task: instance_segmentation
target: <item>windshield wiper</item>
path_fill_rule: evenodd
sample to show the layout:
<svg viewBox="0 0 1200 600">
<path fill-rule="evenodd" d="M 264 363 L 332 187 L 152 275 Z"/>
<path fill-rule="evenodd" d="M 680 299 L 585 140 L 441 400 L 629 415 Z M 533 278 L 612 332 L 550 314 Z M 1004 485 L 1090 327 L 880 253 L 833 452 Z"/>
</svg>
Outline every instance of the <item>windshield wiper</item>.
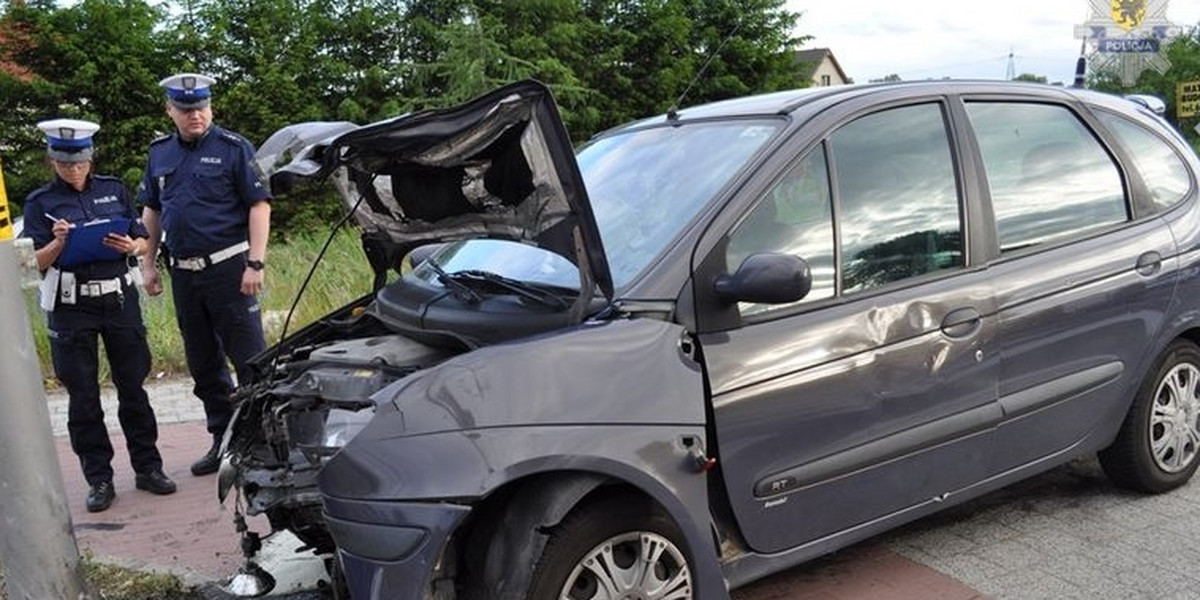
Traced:
<svg viewBox="0 0 1200 600">
<path fill-rule="evenodd" d="M 457 274 L 453 275 L 447 273 L 432 257 L 424 261 L 436 272 L 438 282 L 450 290 L 452 295 L 457 299 L 468 304 L 477 304 L 483 299 L 479 294 L 466 284 L 456 278 Z"/>
<path fill-rule="evenodd" d="M 479 270 L 465 270 L 446 275 L 460 285 L 469 285 L 473 282 L 480 283 L 487 283 L 504 289 L 528 299 L 558 310 L 565 310 L 569 305 L 563 298 L 542 286 L 519 280 L 506 277 L 492 272 Z M 439 274 L 439 282 L 441 278 Z"/>
</svg>

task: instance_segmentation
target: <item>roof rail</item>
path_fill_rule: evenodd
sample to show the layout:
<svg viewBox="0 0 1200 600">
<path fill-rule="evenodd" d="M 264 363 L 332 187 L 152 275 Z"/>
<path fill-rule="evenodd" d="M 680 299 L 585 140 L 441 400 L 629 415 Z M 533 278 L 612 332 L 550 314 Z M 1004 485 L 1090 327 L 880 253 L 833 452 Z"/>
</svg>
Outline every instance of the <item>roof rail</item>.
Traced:
<svg viewBox="0 0 1200 600">
<path fill-rule="evenodd" d="M 1164 101 L 1156 96 L 1145 94 L 1128 94 L 1123 97 L 1148 109 L 1154 113 L 1160 116 L 1164 115 L 1166 111 L 1166 105 Z"/>
</svg>

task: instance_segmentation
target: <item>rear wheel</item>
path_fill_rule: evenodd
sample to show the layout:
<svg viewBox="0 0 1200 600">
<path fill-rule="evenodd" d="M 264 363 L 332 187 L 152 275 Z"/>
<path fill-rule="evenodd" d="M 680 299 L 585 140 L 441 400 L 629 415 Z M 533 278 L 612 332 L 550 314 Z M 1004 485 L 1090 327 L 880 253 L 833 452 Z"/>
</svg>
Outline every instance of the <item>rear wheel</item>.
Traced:
<svg viewBox="0 0 1200 600">
<path fill-rule="evenodd" d="M 682 536 L 672 520 L 651 503 L 635 496 L 619 496 L 585 506 L 567 516 L 552 532 L 534 573 L 528 600 L 561 599 L 565 600 L 612 599 L 616 598 L 685 600 L 693 598 L 693 578 L 689 562 L 683 550 Z"/>
<path fill-rule="evenodd" d="M 1185 340 L 1177 340 L 1168 347 L 1142 385 L 1113 444 L 1099 453 L 1101 464 L 1107 476 L 1117 485 L 1124 488 L 1153 493 L 1165 492 L 1185 484 L 1196 471 L 1200 449 L 1200 348 Z"/>
</svg>

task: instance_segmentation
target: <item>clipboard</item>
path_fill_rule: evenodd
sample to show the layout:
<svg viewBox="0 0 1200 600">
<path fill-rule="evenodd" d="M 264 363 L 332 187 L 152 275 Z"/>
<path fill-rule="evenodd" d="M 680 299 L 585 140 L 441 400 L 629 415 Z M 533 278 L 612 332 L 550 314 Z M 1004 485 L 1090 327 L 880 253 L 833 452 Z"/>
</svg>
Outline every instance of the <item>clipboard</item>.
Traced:
<svg viewBox="0 0 1200 600">
<path fill-rule="evenodd" d="M 57 262 L 63 268 L 69 268 L 92 262 L 122 260 L 125 256 L 120 252 L 103 245 L 102 241 L 109 232 L 128 236 L 130 225 L 130 219 L 125 217 L 104 218 L 74 225 L 67 238 L 66 245 Z"/>
</svg>

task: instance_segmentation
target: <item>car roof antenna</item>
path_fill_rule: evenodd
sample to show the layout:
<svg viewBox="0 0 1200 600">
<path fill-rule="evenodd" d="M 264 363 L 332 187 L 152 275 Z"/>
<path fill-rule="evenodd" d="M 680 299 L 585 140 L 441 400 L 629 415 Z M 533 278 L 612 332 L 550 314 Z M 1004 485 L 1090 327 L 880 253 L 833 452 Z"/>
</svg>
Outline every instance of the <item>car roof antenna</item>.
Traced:
<svg viewBox="0 0 1200 600">
<path fill-rule="evenodd" d="M 678 115 L 679 105 L 705 72 L 713 60 L 721 51 L 724 47 L 737 33 L 741 25 L 741 19 L 739 19 L 730 33 L 725 37 L 714 51 L 710 53 L 704 64 L 697 72 L 684 90 L 677 98 L 668 110 L 667 115 L 668 120 L 673 121 L 678 120 Z"/>
<path fill-rule="evenodd" d="M 1086 68 L 1087 62 L 1085 54 L 1086 48 L 1086 37 L 1081 43 L 1081 49 L 1079 57 L 1077 60 L 1073 85 L 1072 87 L 1081 89 L 1085 87 L 1086 75 Z"/>
</svg>

